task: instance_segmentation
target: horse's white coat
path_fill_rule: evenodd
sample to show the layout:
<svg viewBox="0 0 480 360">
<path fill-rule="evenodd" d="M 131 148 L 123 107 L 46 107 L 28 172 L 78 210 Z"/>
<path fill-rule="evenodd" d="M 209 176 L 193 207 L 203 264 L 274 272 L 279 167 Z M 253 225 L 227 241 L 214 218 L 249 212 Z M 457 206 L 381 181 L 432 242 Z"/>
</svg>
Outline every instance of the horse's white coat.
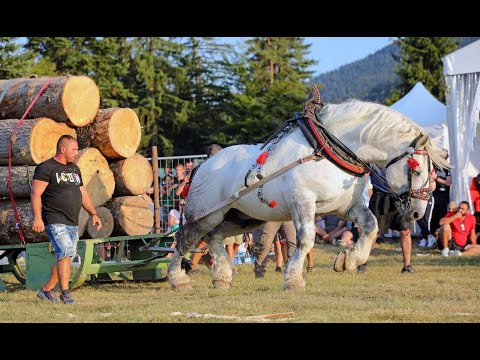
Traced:
<svg viewBox="0 0 480 360">
<path fill-rule="evenodd" d="M 185 213 L 187 222 L 184 228 L 184 241 L 189 250 L 200 237 L 205 235 L 214 259 L 213 282 L 216 287 L 229 287 L 232 279 L 232 266 L 223 247 L 223 238 L 252 230 L 260 225 L 261 221 L 254 221 L 242 229 L 231 217 L 223 218 L 232 207 L 251 218 L 263 221 L 293 220 L 297 231 L 297 249 L 294 256 L 289 260 L 285 275 L 285 288 L 305 287 L 301 269 L 306 255 L 313 246 L 315 235 L 314 217 L 319 214 L 334 213 L 359 224 L 363 230 L 360 238 L 351 250 L 347 250 L 344 263 L 339 265 L 344 269 L 354 271 L 357 265 L 365 263 L 369 255 L 372 243 L 377 233 L 377 220 L 361 200 L 366 178 L 349 175 L 327 160 L 311 161 L 300 165 L 265 184 L 263 188 L 263 196 L 269 201 L 275 200 L 278 204 L 272 209 L 258 200 L 257 191 L 253 191 L 227 207 L 219 210 L 192 224 L 193 219 L 244 188 L 245 176 L 263 150 L 259 150 L 262 145 L 236 145 L 224 149 L 208 160 L 197 171 L 187 196 Z M 369 163 L 375 163 L 384 166 L 391 160 L 404 152 L 415 137 L 421 133 L 422 129 L 398 112 L 379 104 L 351 100 L 338 105 L 326 105 L 320 114 L 322 123 L 357 155 Z M 265 176 L 305 156 L 312 154 L 313 150 L 298 127 L 281 140 L 270 154 L 261 172 Z M 413 189 L 428 187 L 428 171 L 430 159 L 442 167 L 449 165 L 439 157 L 440 150 L 425 137 L 419 140 L 417 148 L 425 148 L 430 156 L 413 155 L 420 165 L 418 176 L 414 175 L 412 181 Z M 398 194 L 408 191 L 407 170 L 407 156 L 387 168 L 387 180 L 392 191 Z M 180 268 L 181 257 L 176 253 L 169 267 L 169 281 L 174 288 L 189 287 L 189 278 Z M 410 217 L 414 214 L 419 218 L 425 213 L 426 201 L 411 198 Z"/>
</svg>

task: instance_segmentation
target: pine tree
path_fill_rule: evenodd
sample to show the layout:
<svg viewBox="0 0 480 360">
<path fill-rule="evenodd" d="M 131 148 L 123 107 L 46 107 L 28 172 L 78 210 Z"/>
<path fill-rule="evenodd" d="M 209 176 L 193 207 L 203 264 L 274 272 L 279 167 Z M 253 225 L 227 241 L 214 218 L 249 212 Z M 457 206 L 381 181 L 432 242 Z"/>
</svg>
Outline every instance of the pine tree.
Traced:
<svg viewBox="0 0 480 360">
<path fill-rule="evenodd" d="M 192 37 L 190 38 L 179 38 L 178 42 L 182 47 L 182 55 L 180 59 L 180 66 L 186 70 L 186 83 L 182 83 L 179 87 L 179 96 L 190 101 L 192 111 L 188 122 L 174 138 L 176 154 L 189 154 L 203 152 L 210 143 L 220 143 L 225 146 L 228 142 L 225 132 L 229 126 L 231 118 L 229 111 L 232 89 L 235 85 L 236 78 L 232 58 L 236 55 L 232 45 L 219 43 L 213 38 L 202 38 Z"/>
<path fill-rule="evenodd" d="M 445 87 L 444 82 L 442 57 L 452 52 L 458 48 L 458 43 L 454 38 L 446 37 L 404 37 L 395 41 L 401 48 L 401 52 L 399 57 L 395 57 L 399 62 L 399 66 L 395 71 L 400 75 L 402 82 L 398 89 L 393 92 L 391 97 L 385 103 L 389 105 L 397 101 L 407 93 L 419 80 L 440 102 L 445 102 Z"/>
<path fill-rule="evenodd" d="M 145 37 L 133 39 L 133 57 L 130 69 L 131 88 L 137 99 L 133 106 L 139 117 L 143 130 L 143 135 L 140 147 L 141 152 L 146 155 L 150 154 L 151 146 L 156 144 L 159 148 L 159 154 L 166 156 L 173 155 L 174 151 L 172 138 L 187 121 L 191 110 L 190 100 L 178 97 L 179 88 L 185 81 L 186 71 L 178 65 L 178 59 L 181 53 L 181 48 L 171 40 L 160 38 Z"/>
<path fill-rule="evenodd" d="M 22 45 L 19 43 L 19 39 L 14 37 L 0 37 L 0 79 L 8 79 L 24 77 L 31 75 L 31 69 L 33 65 L 33 58 L 34 56 L 32 52 L 22 50 Z"/>
<path fill-rule="evenodd" d="M 237 125 L 232 127 L 236 139 L 242 142 L 247 141 L 253 141 L 261 138 L 277 128 L 282 122 L 293 116 L 294 111 L 302 111 L 308 91 L 306 82 L 310 77 L 312 72 L 306 69 L 316 61 L 304 59 L 310 46 L 305 44 L 303 38 L 293 37 L 289 38 L 283 37 L 269 37 L 265 38 L 256 38 L 246 41 L 248 47 L 246 51 L 243 71 L 240 65 L 238 69 L 241 80 L 240 94 L 235 96 L 235 106 L 239 117 Z"/>
</svg>

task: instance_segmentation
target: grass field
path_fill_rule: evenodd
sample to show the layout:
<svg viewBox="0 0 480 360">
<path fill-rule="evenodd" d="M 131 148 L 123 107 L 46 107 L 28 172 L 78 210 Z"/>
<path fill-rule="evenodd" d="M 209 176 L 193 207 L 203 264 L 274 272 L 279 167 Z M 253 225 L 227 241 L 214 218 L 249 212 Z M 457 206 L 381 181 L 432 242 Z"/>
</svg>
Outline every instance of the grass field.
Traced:
<svg viewBox="0 0 480 360">
<path fill-rule="evenodd" d="M 307 284 L 305 290 L 283 291 L 283 275 L 274 271 L 274 262 L 269 263 L 265 278 L 255 280 L 252 264 L 238 265 L 238 275 L 234 278 L 232 290 L 215 290 L 211 284 L 210 270 L 202 266 L 199 272 L 192 276 L 194 292 L 174 292 L 167 282 L 120 282 L 91 285 L 86 284 L 72 293 L 77 303 L 73 305 L 46 302 L 36 298 L 36 293 L 19 284 L 11 274 L 0 274 L 7 285 L 7 291 L 0 293 L 0 322 L 79 323 L 85 322 L 128 323 L 136 322 L 149 323 L 263 322 L 349 323 L 418 322 L 480 322 L 479 279 L 480 257 L 458 257 L 442 258 L 439 251 L 429 250 L 413 247 L 412 262 L 417 274 L 401 274 L 402 258 L 398 244 L 380 244 L 372 251 L 367 272 L 363 274 L 334 272 L 332 258 L 341 248 L 328 245 L 314 246 L 315 271 L 305 275 Z M 293 312 L 293 317 L 265 320 L 250 317 L 268 314 Z M 198 313 L 198 317 L 187 316 L 188 313 Z"/>
</svg>

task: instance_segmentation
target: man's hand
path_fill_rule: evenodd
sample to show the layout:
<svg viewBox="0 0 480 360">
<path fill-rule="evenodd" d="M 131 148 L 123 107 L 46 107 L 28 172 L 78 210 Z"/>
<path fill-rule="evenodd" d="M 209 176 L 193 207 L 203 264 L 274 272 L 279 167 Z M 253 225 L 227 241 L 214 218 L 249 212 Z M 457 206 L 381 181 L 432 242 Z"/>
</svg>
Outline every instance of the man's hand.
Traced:
<svg viewBox="0 0 480 360">
<path fill-rule="evenodd" d="M 36 219 L 35 217 L 32 228 L 35 232 L 43 232 L 45 230 L 45 226 L 43 220 L 41 219 Z"/>
<path fill-rule="evenodd" d="M 96 230 L 98 231 L 102 228 L 102 224 L 101 220 L 97 214 L 96 214 L 92 216 L 92 223 L 95 227 L 96 224 Z"/>
</svg>

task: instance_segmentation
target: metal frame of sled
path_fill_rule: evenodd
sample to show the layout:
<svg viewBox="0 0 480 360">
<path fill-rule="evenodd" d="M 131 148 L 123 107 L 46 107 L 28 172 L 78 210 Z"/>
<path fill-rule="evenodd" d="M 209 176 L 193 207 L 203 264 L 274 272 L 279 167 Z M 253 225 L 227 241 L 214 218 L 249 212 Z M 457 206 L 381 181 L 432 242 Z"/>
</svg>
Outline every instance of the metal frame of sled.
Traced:
<svg viewBox="0 0 480 360">
<path fill-rule="evenodd" d="M 77 268 L 75 263 L 72 264 L 72 270 L 70 284 L 71 289 L 78 288 L 87 280 L 95 281 L 112 280 L 116 277 L 124 280 L 157 281 L 165 278 L 167 269 L 171 259 L 165 257 L 175 249 L 166 246 L 172 242 L 173 234 L 148 234 L 134 236 L 123 236 L 94 239 L 79 240 L 77 250 L 80 260 Z M 8 265 L 0 265 L 0 273 L 12 273 L 20 283 L 25 284 L 27 289 L 37 290 L 48 281 L 52 267 L 56 260 L 55 252 L 49 242 L 40 243 L 7 245 L 0 245 L 0 249 L 5 251 L 0 257 L 8 259 Z M 117 259 L 113 261 L 105 261 L 98 255 L 97 244 L 113 242 L 118 243 Z M 22 251 L 26 251 L 25 267 L 20 264 L 18 256 Z M 152 251 L 141 251 L 144 246 L 153 242 L 156 245 Z M 130 259 L 124 261 L 125 253 L 125 247 L 128 243 L 130 250 Z M 0 278 L 0 290 L 6 290 L 4 282 Z"/>
</svg>

